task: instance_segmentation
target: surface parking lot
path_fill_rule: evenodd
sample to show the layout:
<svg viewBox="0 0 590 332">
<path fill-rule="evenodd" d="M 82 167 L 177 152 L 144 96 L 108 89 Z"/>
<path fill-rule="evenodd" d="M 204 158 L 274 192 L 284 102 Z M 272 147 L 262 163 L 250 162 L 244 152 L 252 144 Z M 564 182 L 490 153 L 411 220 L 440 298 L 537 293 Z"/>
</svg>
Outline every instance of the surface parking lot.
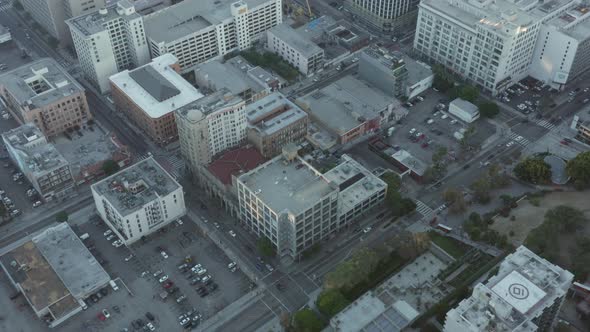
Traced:
<svg viewBox="0 0 590 332">
<path fill-rule="evenodd" d="M 191 311 L 191 316 L 202 315 L 199 323 L 208 318 L 249 291 L 250 281 L 239 269 L 233 273 L 227 268 L 230 261 L 220 249 L 208 238 L 203 236 L 200 230 L 195 224 L 186 222 L 181 225 L 174 223 L 167 226 L 163 232 L 158 232 L 140 243 L 133 244 L 130 248 L 123 246 L 116 248 L 111 244 L 115 239 L 107 241 L 103 233 L 108 229 L 98 217 L 93 217 L 91 222 L 81 225 L 76 231 L 80 234 L 87 233 L 91 236 L 85 242 L 110 275 L 117 283 L 119 290 L 114 292 L 109 286 L 109 293 L 95 304 L 90 299 L 88 309 L 65 324 L 64 331 L 121 331 L 124 327 L 131 331 L 140 330 L 147 323 L 146 312 L 150 312 L 155 318 L 153 323 L 157 331 L 180 331 L 184 328 L 179 324 L 179 316 Z M 184 273 L 177 267 L 183 263 L 188 255 L 193 260 L 189 265 L 201 264 L 208 271 L 201 276 L 210 275 L 213 282 L 206 286 L 202 282 L 190 283 L 195 274 L 189 270 Z M 98 319 L 101 310 L 106 308 L 112 316 L 104 321 Z M 195 290 L 202 286 L 209 288 L 209 294 L 202 297 Z M 141 319 L 140 329 L 134 329 L 133 322 L 137 325 L 137 319 Z M 168 276 L 166 282 L 160 283 L 159 279 L 164 275 Z M 167 290 L 163 285 L 169 280 L 172 284 Z M 185 299 L 177 303 L 177 299 L 184 295 Z M 164 258 L 160 251 L 165 251 L 168 257 Z M 213 284 L 217 284 L 217 290 L 210 289 Z M 118 306 L 119 313 L 115 311 L 114 306 Z M 154 277 L 154 273 L 160 272 L 159 276 Z M 167 296 L 162 300 L 160 294 Z"/>
</svg>

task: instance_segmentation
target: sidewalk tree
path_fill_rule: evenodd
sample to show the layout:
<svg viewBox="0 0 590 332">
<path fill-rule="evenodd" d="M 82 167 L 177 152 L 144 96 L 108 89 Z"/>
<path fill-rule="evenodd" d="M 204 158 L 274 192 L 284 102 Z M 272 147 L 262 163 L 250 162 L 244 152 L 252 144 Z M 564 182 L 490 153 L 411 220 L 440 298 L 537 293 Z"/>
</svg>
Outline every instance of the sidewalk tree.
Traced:
<svg viewBox="0 0 590 332">
<path fill-rule="evenodd" d="M 120 168 L 120 166 L 114 160 L 110 159 L 103 162 L 102 167 L 103 172 L 108 176 L 109 175 L 111 175 L 117 172 Z"/>
<path fill-rule="evenodd" d="M 566 168 L 567 175 L 571 177 L 573 181 L 574 186 L 579 190 L 586 189 L 590 187 L 590 152 L 584 152 L 579 154 L 568 162 Z"/>
<path fill-rule="evenodd" d="M 479 110 L 481 115 L 488 118 L 492 118 L 499 114 L 499 108 L 497 104 L 493 102 L 483 102 L 479 104 Z"/>
<path fill-rule="evenodd" d="M 268 257 L 272 257 L 275 256 L 275 249 L 271 241 L 266 237 L 262 237 L 258 239 L 257 243 L 257 247 L 262 256 Z"/>
<path fill-rule="evenodd" d="M 483 177 L 471 183 L 470 187 L 473 191 L 473 199 L 477 202 L 481 204 L 486 204 L 490 202 L 491 198 L 490 191 L 492 188 L 491 184 L 488 178 Z"/>
<path fill-rule="evenodd" d="M 362 281 L 366 280 L 369 274 L 375 267 L 379 261 L 377 253 L 373 250 L 364 247 L 359 249 L 347 260 L 341 263 L 334 269 L 327 274 L 325 278 L 325 289 L 338 289 L 349 288 Z"/>
<path fill-rule="evenodd" d="M 13 7 L 18 10 L 21 11 L 24 9 L 21 3 L 19 2 L 21 1 L 14 1 L 13 3 Z"/>
<path fill-rule="evenodd" d="M 449 212 L 453 213 L 462 213 L 466 211 L 467 207 L 466 203 L 464 199 L 463 193 L 456 189 L 452 188 L 443 192 L 443 199 L 449 207 Z"/>
<path fill-rule="evenodd" d="M 469 85 L 464 85 L 459 88 L 458 95 L 459 98 L 463 99 L 472 103 L 476 102 L 479 96 L 479 91 L 476 87 Z"/>
<path fill-rule="evenodd" d="M 295 313 L 293 321 L 293 326 L 297 332 L 320 332 L 325 326 L 324 322 L 320 318 L 313 310 L 307 308 L 298 311 Z"/>
<path fill-rule="evenodd" d="M 67 222 L 69 218 L 69 216 L 67 212 L 62 210 L 55 215 L 57 223 L 58 222 Z"/>
<path fill-rule="evenodd" d="M 335 315 L 345 308 L 350 303 L 339 290 L 335 289 L 328 289 L 321 292 L 318 297 L 316 303 L 318 310 L 324 315 L 329 318 L 333 317 Z"/>
<path fill-rule="evenodd" d="M 388 191 L 390 190 L 394 190 L 396 191 L 400 189 L 401 185 L 401 182 L 400 177 L 391 172 L 386 172 L 388 173 L 384 173 L 381 177 L 382 180 L 387 183 L 388 187 Z"/>
<path fill-rule="evenodd" d="M 514 169 L 515 175 L 520 179 L 527 182 L 535 184 L 541 184 L 548 183 L 551 177 L 551 167 L 540 158 L 527 158 L 520 162 Z"/>
</svg>

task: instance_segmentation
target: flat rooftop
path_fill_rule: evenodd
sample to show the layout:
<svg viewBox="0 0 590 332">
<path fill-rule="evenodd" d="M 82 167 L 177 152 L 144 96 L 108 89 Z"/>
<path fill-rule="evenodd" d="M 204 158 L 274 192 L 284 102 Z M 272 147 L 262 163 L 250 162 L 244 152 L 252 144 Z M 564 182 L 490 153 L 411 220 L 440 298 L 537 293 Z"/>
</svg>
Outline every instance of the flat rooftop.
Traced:
<svg viewBox="0 0 590 332">
<path fill-rule="evenodd" d="M 241 98 L 236 96 L 229 92 L 226 88 L 223 88 L 215 92 L 177 109 L 176 115 L 191 123 L 196 123 L 204 119 L 208 115 L 220 110 L 237 105 L 244 102 Z"/>
<path fill-rule="evenodd" d="M 249 172 L 239 177 L 239 180 L 253 192 L 276 213 L 287 212 L 297 215 L 313 206 L 323 198 L 338 190 L 332 185 L 330 185 L 326 179 L 310 165 L 298 157 L 294 160 L 288 163 L 284 158 L 282 154 Z"/>
<path fill-rule="evenodd" d="M 83 87 L 71 76 L 67 72 L 64 68 L 51 58 L 42 58 L 19 67 L 4 73 L 0 75 L 0 86 L 3 86 L 20 105 L 25 105 L 32 109 L 38 108 L 55 103 L 65 97 L 85 91 Z"/>
<path fill-rule="evenodd" d="M 254 91 L 256 93 L 265 89 L 264 87 L 248 76 L 246 71 L 254 67 L 244 60 L 240 62 L 240 67 L 235 66 L 228 62 L 224 63 L 217 60 L 213 60 L 198 65 L 195 70 L 197 81 L 202 80 L 207 81 L 208 86 L 216 90 L 223 88 L 227 88 L 233 95 L 238 95 L 245 91 L 250 90 Z"/>
<path fill-rule="evenodd" d="M 548 25 L 551 25 L 556 27 L 566 34 L 580 41 L 590 38 L 590 20 L 586 14 L 590 11 L 590 5 L 588 4 L 571 2 L 571 7 L 560 15 L 547 22 Z"/>
<path fill-rule="evenodd" d="M 275 92 L 252 103 L 246 107 L 246 117 L 250 127 L 256 129 L 257 131 L 266 135 L 270 135 L 303 119 L 307 118 L 307 114 L 296 105 L 279 92 Z"/>
<path fill-rule="evenodd" d="M 106 23 L 115 19 L 121 19 L 130 20 L 139 18 L 142 16 L 135 12 L 134 6 L 129 0 L 120 0 L 115 4 L 105 7 L 103 12 L 99 10 L 73 18 L 66 20 L 66 22 L 69 26 L 74 28 L 86 36 L 89 36 L 102 31 L 106 29 L 105 25 Z M 125 10 L 131 9 L 131 14 L 125 14 Z"/>
<path fill-rule="evenodd" d="M 210 173 L 214 175 L 220 181 L 225 185 L 232 185 L 232 176 L 246 173 L 267 161 L 256 148 L 251 146 L 249 147 L 242 147 L 225 152 L 210 163 L 207 167 Z"/>
<path fill-rule="evenodd" d="M 159 118 L 172 112 L 179 108 L 203 97 L 203 95 L 171 67 L 178 62 L 174 55 L 167 53 L 152 60 L 152 62 L 130 71 L 126 70 L 110 77 L 110 81 L 120 90 L 124 93 L 149 116 L 154 119 Z"/>
<path fill-rule="evenodd" d="M 464 100 L 460 98 L 456 98 L 455 100 L 451 101 L 449 106 L 453 105 L 457 107 L 458 107 L 464 111 L 468 112 L 470 115 L 475 116 L 480 113 L 479 112 L 479 108 L 471 102 Z"/>
<path fill-rule="evenodd" d="M 106 178 L 92 185 L 93 189 L 102 196 L 123 216 L 128 215 L 136 210 L 143 209 L 144 205 L 155 200 L 159 197 L 165 196 L 181 187 L 164 169 L 160 164 L 151 157 L 141 161 Z"/>
<path fill-rule="evenodd" d="M 384 151 L 384 153 L 388 154 L 392 152 L 391 157 L 410 170 L 420 176 L 424 175 L 425 171 L 426 171 L 427 167 L 426 163 L 412 155 L 412 154 L 405 150 L 393 151 L 389 151 L 389 149 Z"/>
<path fill-rule="evenodd" d="M 339 134 L 343 134 L 357 127 L 366 121 L 380 117 L 380 113 L 396 102 L 394 98 L 386 95 L 379 90 L 372 87 L 366 83 L 351 76 L 346 76 L 320 90 L 316 90 L 304 96 L 297 99 L 297 103 L 303 107 L 305 111 L 317 118 L 323 125 L 328 127 Z"/>
<path fill-rule="evenodd" d="M 271 33 L 286 43 L 292 48 L 299 52 L 302 56 L 306 57 L 310 57 L 315 55 L 319 53 L 323 53 L 323 49 L 316 45 L 313 41 L 309 39 L 303 34 L 301 34 L 296 30 L 292 28 L 286 23 L 282 23 L 270 29 L 268 33 Z"/>
</svg>

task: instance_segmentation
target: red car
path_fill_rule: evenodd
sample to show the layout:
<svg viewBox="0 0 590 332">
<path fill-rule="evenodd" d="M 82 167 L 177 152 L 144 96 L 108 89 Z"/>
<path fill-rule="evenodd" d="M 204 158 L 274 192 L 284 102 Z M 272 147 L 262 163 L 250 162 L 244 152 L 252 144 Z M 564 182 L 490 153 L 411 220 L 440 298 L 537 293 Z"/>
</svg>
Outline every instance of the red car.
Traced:
<svg viewBox="0 0 590 332">
<path fill-rule="evenodd" d="M 568 142 L 564 140 L 563 139 L 560 143 L 563 145 L 568 145 Z"/>
<path fill-rule="evenodd" d="M 173 286 L 174 284 L 173 282 L 168 280 L 169 281 L 166 281 L 163 285 L 164 288 L 167 289 Z"/>
<path fill-rule="evenodd" d="M 422 148 L 426 148 L 430 145 L 426 142 L 422 143 L 424 144 L 421 144 L 421 145 Z"/>
<path fill-rule="evenodd" d="M 102 313 L 99 313 L 97 316 L 97 317 L 100 321 L 104 321 L 106 320 L 106 316 Z"/>
</svg>

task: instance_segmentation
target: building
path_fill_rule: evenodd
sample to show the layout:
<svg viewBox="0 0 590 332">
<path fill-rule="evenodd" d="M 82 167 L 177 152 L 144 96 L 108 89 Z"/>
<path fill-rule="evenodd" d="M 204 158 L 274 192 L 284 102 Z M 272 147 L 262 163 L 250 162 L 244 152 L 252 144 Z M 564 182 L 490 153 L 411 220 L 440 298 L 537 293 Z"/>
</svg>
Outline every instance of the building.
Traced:
<svg viewBox="0 0 590 332">
<path fill-rule="evenodd" d="M 324 60 L 324 50 L 303 35 L 302 35 L 285 23 L 276 26 L 267 31 L 267 48 L 272 52 L 278 55 L 297 69 L 303 74 L 309 76 L 323 68 Z"/>
<path fill-rule="evenodd" d="M 170 54 L 165 54 L 154 59 L 149 63 L 136 69 L 123 71 L 110 77 L 111 91 L 114 103 L 118 111 L 126 113 L 131 120 L 152 140 L 161 145 L 166 145 L 176 140 L 178 136 L 174 113 L 177 109 L 181 108 L 203 97 L 204 96 L 179 74 L 179 68 L 176 58 Z"/>
<path fill-rule="evenodd" d="M 259 236 L 264 236 L 272 242 L 280 258 L 297 258 L 306 249 L 337 231 L 353 222 L 349 217 L 361 215 L 384 198 L 387 185 L 381 180 L 350 160 L 346 160 L 344 165 L 340 165 L 331 173 L 323 175 L 312 166 L 297 155 L 297 147 L 292 143 L 283 148 L 283 154 L 278 156 L 237 178 L 237 190 L 239 205 L 239 218 L 245 226 Z"/>
<path fill-rule="evenodd" d="M 54 60 L 49 58 L 43 58 L 0 75 L 0 94 L 10 112 L 19 124 L 33 123 L 47 136 L 55 136 L 69 129 L 79 128 L 92 119 L 87 102 L 84 88 L 63 68 Z"/>
<path fill-rule="evenodd" d="M 225 88 L 198 100 L 179 109 L 175 113 L 179 136 L 181 154 L 187 162 L 194 176 L 200 172 L 200 167 L 211 162 L 216 155 L 230 148 L 238 146 L 245 139 L 247 123 L 245 113 L 245 101 L 231 94 Z"/>
<path fill-rule="evenodd" d="M 557 266 L 538 256 L 524 246 L 520 246 L 500 264 L 498 273 L 490 278 L 485 284 L 481 283 L 476 285 L 471 296 L 461 302 L 447 313 L 444 328 L 444 332 L 464 331 L 468 332 L 491 331 L 550 331 L 557 318 L 558 313 L 573 280 L 573 274 Z"/>
<path fill-rule="evenodd" d="M 249 48 L 254 41 L 265 37 L 264 33 L 272 27 L 282 22 L 282 0 L 188 0 L 146 16 L 146 31 L 149 42 L 151 56 L 155 57 L 167 53 L 173 53 L 179 60 L 179 64 L 183 72 L 191 70 L 192 66 L 236 50 L 243 50 Z"/>
<path fill-rule="evenodd" d="M 101 218 L 126 246 L 155 232 L 161 228 L 178 219 L 186 213 L 183 188 L 151 156 L 92 185 L 91 189 L 97 211 Z"/>
<path fill-rule="evenodd" d="M 456 99 L 450 102 L 449 105 L 448 112 L 453 115 L 457 117 L 464 122 L 471 123 L 478 119 L 480 116 L 479 108 L 475 105 L 467 101 L 460 98 L 456 98 Z"/>
<path fill-rule="evenodd" d="M 416 19 L 417 11 L 417 6 L 420 0 L 344 0 L 344 7 L 357 17 L 360 21 L 367 25 L 372 30 L 384 33 L 394 33 L 398 34 L 400 30 L 413 28 Z"/>
<path fill-rule="evenodd" d="M 282 87 L 286 82 L 283 78 L 271 74 L 262 68 L 257 66 L 253 66 L 241 56 L 237 56 L 222 63 L 217 60 L 212 60 L 197 66 L 194 71 L 196 83 L 202 91 L 208 90 L 215 91 L 223 88 L 227 89 L 230 93 L 243 99 L 248 103 L 255 101 Z"/>
<path fill-rule="evenodd" d="M 304 140 L 307 133 L 308 117 L 306 113 L 282 94 L 278 92 L 275 92 L 247 106 L 245 111 L 248 123 L 247 136 L 248 140 L 259 150 L 264 157 L 271 158 L 281 153 L 282 147 L 290 143 L 300 143 Z"/>
<path fill-rule="evenodd" d="M 573 0 L 559 0 L 548 2 L 535 1 L 485 0 L 454 1 L 450 0 L 425 0 L 420 2 L 418 20 L 414 42 L 414 48 L 417 52 L 485 90 L 495 95 L 529 75 L 531 63 L 538 60 L 534 57 L 536 45 L 543 41 L 539 35 L 544 23 L 564 13 L 572 4 Z"/>
<path fill-rule="evenodd" d="M 576 132 L 575 138 L 582 143 L 590 146 L 590 118 L 589 114 L 590 108 L 585 108 L 573 117 L 570 128 Z"/>
<path fill-rule="evenodd" d="M 44 200 L 49 201 L 57 197 L 65 196 L 74 186 L 74 182 L 68 161 L 57 151 L 53 145 L 49 143 L 41 131 L 33 124 L 25 124 L 21 126 L 6 132 L 2 134 L 2 138 L 6 147 L 7 152 L 14 163 Z"/>
<path fill-rule="evenodd" d="M 392 148 L 386 148 L 383 152 L 393 163 L 396 166 L 403 172 L 401 176 L 408 174 L 415 180 L 419 182 L 422 181 L 424 175 L 428 167 L 428 165 L 423 161 L 414 156 L 406 150 L 400 150 L 396 151 Z"/>
<path fill-rule="evenodd" d="M 0 255 L 0 266 L 13 287 L 23 295 L 37 317 L 46 322 L 50 328 L 58 326 L 87 307 L 83 300 L 109 285 L 110 277 L 70 227 L 68 223 L 64 222 L 52 227 L 46 228 L 37 233 L 18 240 L 2 249 Z"/>
<path fill-rule="evenodd" d="M 399 101 L 370 86 L 366 83 L 351 76 L 346 76 L 319 90 L 314 91 L 296 100 L 297 105 L 310 115 L 311 120 L 318 123 L 329 132 L 338 138 L 338 143 L 344 144 L 372 132 L 379 130 L 383 124 L 389 121 L 394 109 L 401 107 Z"/>
<path fill-rule="evenodd" d="M 38 23 L 49 35 L 56 39 L 61 43 L 67 45 L 71 44 L 71 36 L 69 31 L 65 22 L 68 19 L 93 12 L 105 6 L 105 0 L 91 0 L 87 1 L 67 0 L 23 0 L 21 3 L 26 11 L 31 15 L 32 19 Z"/>
<path fill-rule="evenodd" d="M 149 60 L 149 50 L 145 35 L 143 17 L 136 12 L 132 3 L 127 0 L 122 0 L 114 4 L 94 12 L 75 17 L 66 21 L 69 27 L 80 65 L 86 77 L 103 93 L 108 92 L 109 88 L 109 77 L 126 69 L 131 69 L 146 64 Z"/>
<path fill-rule="evenodd" d="M 12 37 L 9 28 L 8 28 L 4 26 L 0 25 L 0 44 L 2 44 L 8 42 L 12 40 Z"/>
</svg>

